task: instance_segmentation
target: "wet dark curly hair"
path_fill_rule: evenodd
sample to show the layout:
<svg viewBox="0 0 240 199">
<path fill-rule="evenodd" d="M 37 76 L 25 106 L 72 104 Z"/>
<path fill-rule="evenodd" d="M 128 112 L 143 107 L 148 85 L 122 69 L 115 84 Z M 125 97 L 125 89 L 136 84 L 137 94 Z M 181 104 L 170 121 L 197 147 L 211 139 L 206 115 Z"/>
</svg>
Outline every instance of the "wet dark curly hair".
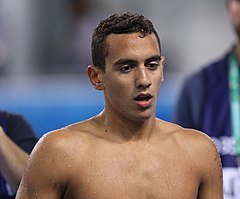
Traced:
<svg viewBox="0 0 240 199">
<path fill-rule="evenodd" d="M 160 39 L 151 21 L 146 18 L 143 16 L 135 13 L 135 14 L 127 12 L 128 13 L 118 14 L 114 14 L 108 17 L 107 19 L 100 21 L 99 25 L 96 28 L 93 34 L 92 39 L 91 52 L 92 50 L 92 61 L 94 66 L 99 68 L 103 71 L 105 71 L 105 59 L 108 54 L 108 45 L 106 41 L 106 37 L 111 34 L 116 34 L 133 33 L 138 32 L 136 33 L 141 33 L 142 37 L 152 33 L 157 37 L 159 48 L 161 51 Z"/>
</svg>

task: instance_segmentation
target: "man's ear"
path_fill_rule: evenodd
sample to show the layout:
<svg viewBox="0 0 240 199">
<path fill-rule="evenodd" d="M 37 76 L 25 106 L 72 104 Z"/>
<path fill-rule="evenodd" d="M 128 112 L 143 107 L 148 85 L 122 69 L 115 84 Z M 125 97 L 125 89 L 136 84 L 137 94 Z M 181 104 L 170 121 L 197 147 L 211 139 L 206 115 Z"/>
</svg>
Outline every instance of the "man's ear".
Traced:
<svg viewBox="0 0 240 199">
<path fill-rule="evenodd" d="M 102 70 L 92 65 L 89 65 L 87 69 L 88 76 L 90 81 L 95 89 L 99 90 L 103 90 L 104 87 L 102 81 Z"/>
</svg>

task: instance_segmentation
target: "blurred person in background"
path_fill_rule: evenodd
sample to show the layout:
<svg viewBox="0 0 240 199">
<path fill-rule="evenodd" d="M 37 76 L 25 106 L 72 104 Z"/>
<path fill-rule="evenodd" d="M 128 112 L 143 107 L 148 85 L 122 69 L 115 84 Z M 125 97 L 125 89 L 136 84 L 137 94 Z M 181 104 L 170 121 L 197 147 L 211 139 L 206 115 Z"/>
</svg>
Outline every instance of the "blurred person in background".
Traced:
<svg viewBox="0 0 240 199">
<path fill-rule="evenodd" d="M 232 47 L 224 56 L 210 64 L 191 76 L 185 81 L 176 106 L 176 112 L 174 122 L 188 128 L 194 128 L 204 132 L 210 136 L 214 140 L 220 154 L 223 168 L 224 198 L 227 199 L 240 199 L 240 193 L 240 132 L 240 70 L 239 66 L 240 60 L 240 0 L 226 0 L 227 10 L 237 37 L 236 41 Z"/>
<path fill-rule="evenodd" d="M 4 16 L 1 10 L 1 3 L 3 2 L 0 2 L 0 75 L 2 75 L 6 73 L 7 60 L 8 54 L 9 39 L 10 34 L 9 33 L 9 29 L 7 21 L 5 15 Z"/>
<path fill-rule="evenodd" d="M 56 73 L 69 73 L 69 72 L 74 74 L 79 73 L 86 73 L 86 66 L 90 63 L 91 59 L 91 48 L 90 50 L 91 42 L 91 37 L 93 30 L 95 26 L 99 20 L 99 9 L 96 9 L 96 4 L 95 0 L 66 0 L 63 7 L 65 11 L 63 16 L 63 21 L 57 29 L 55 30 L 54 37 L 52 52 L 50 52 L 50 59 L 52 63 L 51 66 Z"/>
<path fill-rule="evenodd" d="M 20 183 L 25 165 L 30 153 L 37 141 L 35 134 L 29 124 L 25 120 L 22 116 L 4 111 L 0 109 L 0 199 L 13 199 Z"/>
</svg>

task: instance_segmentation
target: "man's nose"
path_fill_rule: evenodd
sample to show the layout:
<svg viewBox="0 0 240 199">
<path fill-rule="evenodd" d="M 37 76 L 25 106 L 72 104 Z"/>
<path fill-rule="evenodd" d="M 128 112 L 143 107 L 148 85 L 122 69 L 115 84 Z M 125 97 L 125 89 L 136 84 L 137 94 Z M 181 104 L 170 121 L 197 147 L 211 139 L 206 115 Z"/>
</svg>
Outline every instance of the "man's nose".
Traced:
<svg viewBox="0 0 240 199">
<path fill-rule="evenodd" d="M 137 88 L 143 89 L 144 87 L 144 89 L 150 87 L 151 85 L 151 83 L 147 69 L 145 67 L 143 68 L 138 68 L 136 71 L 135 76 L 136 74 L 135 80 L 136 78 L 135 82 L 136 81 L 135 83 Z"/>
</svg>

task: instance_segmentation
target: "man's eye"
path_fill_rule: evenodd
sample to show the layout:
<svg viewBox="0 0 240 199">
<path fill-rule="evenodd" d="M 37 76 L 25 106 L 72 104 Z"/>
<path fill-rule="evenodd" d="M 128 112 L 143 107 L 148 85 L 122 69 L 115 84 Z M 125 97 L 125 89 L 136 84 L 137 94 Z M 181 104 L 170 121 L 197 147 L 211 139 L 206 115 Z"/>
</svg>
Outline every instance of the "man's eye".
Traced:
<svg viewBox="0 0 240 199">
<path fill-rule="evenodd" d="M 150 63 L 150 65 L 149 63 L 147 67 L 151 70 L 156 70 L 159 65 L 158 63 Z"/>
<path fill-rule="evenodd" d="M 127 73 L 131 71 L 132 69 L 132 67 L 130 66 L 124 66 L 120 68 L 120 71 L 124 73 Z"/>
</svg>

